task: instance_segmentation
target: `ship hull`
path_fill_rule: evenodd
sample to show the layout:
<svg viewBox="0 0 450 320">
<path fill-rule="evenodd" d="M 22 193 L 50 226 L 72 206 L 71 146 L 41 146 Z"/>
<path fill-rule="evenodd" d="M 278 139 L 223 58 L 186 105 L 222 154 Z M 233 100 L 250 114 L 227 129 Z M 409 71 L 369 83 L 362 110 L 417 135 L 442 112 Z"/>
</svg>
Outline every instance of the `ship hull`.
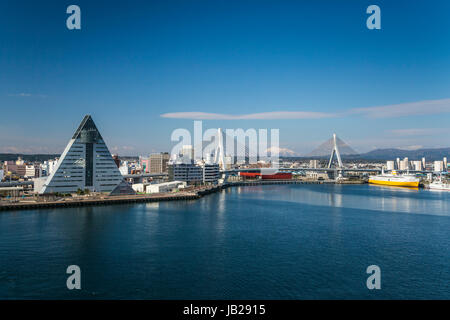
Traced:
<svg viewBox="0 0 450 320">
<path fill-rule="evenodd" d="M 379 180 L 369 179 L 369 184 L 384 185 L 392 186 L 405 187 L 418 188 L 419 186 L 419 181 L 397 181 Z"/>
</svg>

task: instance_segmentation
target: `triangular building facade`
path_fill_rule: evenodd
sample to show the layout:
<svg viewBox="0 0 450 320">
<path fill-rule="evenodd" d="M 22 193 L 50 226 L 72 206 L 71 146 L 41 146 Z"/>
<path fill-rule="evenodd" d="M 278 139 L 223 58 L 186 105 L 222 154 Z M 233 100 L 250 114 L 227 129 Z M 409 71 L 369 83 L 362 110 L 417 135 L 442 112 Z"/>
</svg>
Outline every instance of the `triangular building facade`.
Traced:
<svg viewBox="0 0 450 320">
<path fill-rule="evenodd" d="M 123 178 L 114 161 L 100 133 L 90 115 L 86 115 L 69 142 L 61 156 L 53 173 L 48 177 L 39 193 L 71 193 L 75 192 L 79 189 L 83 190 L 87 189 L 93 192 L 105 192 L 109 193 L 122 183 Z"/>
</svg>

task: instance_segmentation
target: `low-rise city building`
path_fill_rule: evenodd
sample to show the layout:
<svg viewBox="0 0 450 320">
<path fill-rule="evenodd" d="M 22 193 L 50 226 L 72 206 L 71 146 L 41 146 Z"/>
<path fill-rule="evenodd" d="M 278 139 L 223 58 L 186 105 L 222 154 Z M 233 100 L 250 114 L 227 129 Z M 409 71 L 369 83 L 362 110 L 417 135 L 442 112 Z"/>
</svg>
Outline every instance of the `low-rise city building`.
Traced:
<svg viewBox="0 0 450 320">
<path fill-rule="evenodd" d="M 150 184 L 146 186 L 146 193 L 150 194 L 153 193 L 162 193 L 171 192 L 184 188 L 188 184 L 184 181 L 169 181 L 171 182 L 167 182 L 156 184 Z"/>
<path fill-rule="evenodd" d="M 168 171 L 167 167 L 170 157 L 169 153 L 165 152 L 163 153 L 151 154 L 148 159 L 148 167 L 146 171 L 145 172 L 154 174 L 165 173 Z"/>
<path fill-rule="evenodd" d="M 136 184 L 132 184 L 132 189 L 136 192 L 140 193 L 144 193 L 145 191 L 145 189 L 148 184 L 149 183 L 143 184 L 145 183 L 134 183 Z"/>
<path fill-rule="evenodd" d="M 218 164 L 206 164 L 202 165 L 203 173 L 203 183 L 208 184 L 216 184 L 218 181 L 220 177 L 220 169 Z"/>
<path fill-rule="evenodd" d="M 192 163 L 174 163 L 168 165 L 168 173 L 170 181 L 184 181 L 190 184 L 197 184 L 202 183 L 203 179 L 203 171 L 202 167 Z"/>
</svg>

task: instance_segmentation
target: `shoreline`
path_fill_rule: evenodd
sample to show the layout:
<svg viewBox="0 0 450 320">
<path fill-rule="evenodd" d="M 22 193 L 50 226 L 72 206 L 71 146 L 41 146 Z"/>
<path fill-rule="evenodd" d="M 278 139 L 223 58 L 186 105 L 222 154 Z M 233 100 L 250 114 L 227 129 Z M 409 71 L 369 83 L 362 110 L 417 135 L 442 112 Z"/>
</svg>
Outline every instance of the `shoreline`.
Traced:
<svg viewBox="0 0 450 320">
<path fill-rule="evenodd" d="M 18 202 L 0 205 L 0 211 L 10 211 L 53 208 L 67 208 L 91 206 L 100 206 L 120 204 L 156 202 L 167 201 L 196 200 L 201 198 L 206 195 L 220 191 L 231 187 L 244 186 L 270 185 L 281 184 L 363 184 L 363 182 L 357 181 L 349 183 L 339 183 L 333 180 L 314 181 L 296 180 L 275 180 L 273 181 L 248 181 L 230 182 L 220 186 L 208 187 L 192 192 L 150 195 L 132 195 L 110 196 L 102 196 L 90 198 L 89 197 L 83 198 L 57 200 L 53 201 L 31 202 Z"/>
</svg>

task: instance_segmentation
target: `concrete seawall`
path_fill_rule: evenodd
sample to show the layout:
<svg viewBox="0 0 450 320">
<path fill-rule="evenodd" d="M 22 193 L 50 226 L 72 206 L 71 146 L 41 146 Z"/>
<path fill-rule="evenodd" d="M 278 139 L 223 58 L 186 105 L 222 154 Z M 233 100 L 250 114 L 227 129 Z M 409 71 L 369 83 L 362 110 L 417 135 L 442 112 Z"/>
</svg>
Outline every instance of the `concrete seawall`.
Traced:
<svg viewBox="0 0 450 320">
<path fill-rule="evenodd" d="M 147 195 L 135 195 L 113 196 L 78 198 L 75 199 L 69 198 L 57 201 L 15 202 L 0 204 L 0 211 L 24 210 L 50 208 L 67 208 L 72 207 L 95 206 L 136 203 L 167 201 L 194 200 L 198 199 L 206 195 L 217 192 L 230 187 L 241 186 L 250 186 L 284 184 L 336 184 L 334 180 L 313 181 L 295 180 L 283 180 L 263 181 L 259 180 L 257 181 L 248 181 L 230 182 L 221 186 L 209 187 L 203 189 L 190 192 L 173 194 Z"/>
<path fill-rule="evenodd" d="M 151 202 L 168 201 L 191 200 L 199 199 L 202 195 L 198 194 L 173 195 L 151 196 L 141 196 L 137 195 L 109 197 L 106 197 L 102 199 L 88 199 L 90 198 L 62 201 L 32 202 L 24 203 L 26 202 L 20 202 L 2 205 L 0 205 L 0 211 L 23 210 L 49 208 L 63 208 L 74 207 L 93 206 L 106 205 L 121 204 L 138 203 Z"/>
</svg>

